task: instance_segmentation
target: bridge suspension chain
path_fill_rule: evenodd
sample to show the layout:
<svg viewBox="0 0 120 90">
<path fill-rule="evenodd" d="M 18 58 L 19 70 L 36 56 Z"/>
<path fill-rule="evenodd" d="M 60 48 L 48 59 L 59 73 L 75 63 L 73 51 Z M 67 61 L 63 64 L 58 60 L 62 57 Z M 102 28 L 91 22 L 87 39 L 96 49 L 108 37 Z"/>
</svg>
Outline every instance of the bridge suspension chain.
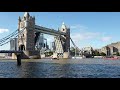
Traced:
<svg viewBox="0 0 120 90">
<path fill-rule="evenodd" d="M 8 42 L 3 41 L 5 42 L 0 43 L 0 46 L 2 46 L 10 42 L 10 39 L 9 41 L 5 40 Z M 17 37 L 17 36 L 18 35 L 14 36 Z"/>
<path fill-rule="evenodd" d="M 77 48 L 81 53 L 81 51 L 76 45 L 72 39 L 71 37 L 70 39 L 71 41 L 75 48 Z"/>
<path fill-rule="evenodd" d="M 1 39 L 0 38 L 0 43 L 1 43 L 13 36 L 17 33 L 17 30 L 7 36 Z"/>
<path fill-rule="evenodd" d="M 14 39 L 12 37 L 16 38 L 18 35 L 23 33 L 24 29 L 20 30 L 22 31 L 16 33 L 17 30 L 15 31 L 11 34 L 1 39 L 0 44 L 0 46 L 2 46 L 10 42 L 10 38 L 12 41 Z M 11 39 L 11 38 L 12 38 L 13 39 Z M 7 40 L 8 40 L 8 41 L 7 42 Z"/>
</svg>

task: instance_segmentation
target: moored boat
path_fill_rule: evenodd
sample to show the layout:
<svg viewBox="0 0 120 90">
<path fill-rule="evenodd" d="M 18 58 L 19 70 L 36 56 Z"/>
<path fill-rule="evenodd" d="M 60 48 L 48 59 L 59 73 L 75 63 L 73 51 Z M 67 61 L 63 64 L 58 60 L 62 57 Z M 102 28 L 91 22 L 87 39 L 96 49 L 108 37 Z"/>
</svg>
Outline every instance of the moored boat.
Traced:
<svg viewBox="0 0 120 90">
<path fill-rule="evenodd" d="M 103 58 L 106 60 L 117 60 L 120 59 L 116 56 L 110 56 L 108 57 L 108 56 Z"/>
</svg>

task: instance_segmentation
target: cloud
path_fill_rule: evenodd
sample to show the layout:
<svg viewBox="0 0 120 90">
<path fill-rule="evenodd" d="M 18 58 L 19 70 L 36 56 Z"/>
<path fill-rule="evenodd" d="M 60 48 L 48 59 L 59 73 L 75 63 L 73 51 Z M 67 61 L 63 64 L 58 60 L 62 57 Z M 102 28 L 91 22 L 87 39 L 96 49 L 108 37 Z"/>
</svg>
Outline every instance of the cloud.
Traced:
<svg viewBox="0 0 120 90">
<path fill-rule="evenodd" d="M 7 29 L 2 29 L 1 27 L 0 32 L 0 33 L 9 32 L 9 30 Z"/>
<path fill-rule="evenodd" d="M 73 29 L 82 31 L 80 30 L 84 30 L 83 31 L 89 28 L 85 26 L 80 24 L 75 24 L 77 25 L 73 25 L 69 28 Z"/>
<path fill-rule="evenodd" d="M 88 27 L 85 26 L 80 24 L 75 24 L 77 25 L 71 25 L 70 29 L 71 27 L 71 31 L 74 31 L 70 33 L 72 34 L 70 35 L 73 40 L 76 44 L 79 44 L 80 41 L 89 40 L 94 38 L 100 35 L 99 34 L 98 32 L 92 32 L 88 31 Z M 77 32 L 75 31 L 73 30 L 77 30 Z M 78 30 L 79 30 L 79 31 L 78 32 Z"/>
<path fill-rule="evenodd" d="M 91 40 L 94 41 L 96 39 L 100 38 L 101 34 L 102 33 L 96 32 L 88 31 L 89 28 L 85 26 L 80 24 L 75 24 L 77 25 L 73 25 L 70 27 L 72 32 L 71 33 L 71 35 L 70 35 L 74 43 L 79 47 L 84 47 L 84 46 L 81 46 L 82 45 L 86 44 L 85 46 L 86 46 L 87 45 L 87 47 L 89 43 L 90 46 L 90 42 Z M 75 32 L 74 33 L 74 29 L 76 31 L 77 29 L 77 32 Z M 86 42 L 86 40 L 89 42 L 87 43 Z M 82 44 L 82 41 L 83 43 L 85 44 Z M 73 45 L 72 42 L 71 45 Z"/>
<path fill-rule="evenodd" d="M 107 35 L 105 32 L 100 32 L 94 31 L 96 32 L 93 31 L 89 28 L 85 26 L 80 24 L 75 24 L 77 25 L 72 25 L 71 28 L 71 32 L 72 30 L 70 37 L 71 35 L 71 37 L 75 44 L 79 47 L 85 47 L 87 45 L 92 45 L 96 47 L 97 46 L 102 43 L 103 44 L 106 42 L 110 41 L 112 37 Z M 71 44 L 72 46 L 72 43 Z"/>
<path fill-rule="evenodd" d="M 103 42 L 110 41 L 112 37 L 106 36 L 107 37 L 102 37 L 102 40 Z"/>
<path fill-rule="evenodd" d="M 99 38 L 100 37 L 100 33 L 96 32 L 85 32 L 83 33 L 75 33 L 71 34 L 71 37 L 73 41 L 75 44 L 76 45 L 78 45 L 76 46 L 80 48 L 83 47 L 90 46 L 91 44 L 90 45 L 90 40 L 92 40 L 92 41 Z M 73 47 L 72 41 L 71 44 Z M 85 45 L 85 43 L 86 43 L 86 44 Z M 86 46 L 83 46 L 84 45 Z"/>
<path fill-rule="evenodd" d="M 75 41 L 79 41 L 86 40 L 93 39 L 99 36 L 101 34 L 97 32 L 85 32 L 83 33 L 77 33 L 71 34 L 71 38 L 75 40 Z"/>
</svg>

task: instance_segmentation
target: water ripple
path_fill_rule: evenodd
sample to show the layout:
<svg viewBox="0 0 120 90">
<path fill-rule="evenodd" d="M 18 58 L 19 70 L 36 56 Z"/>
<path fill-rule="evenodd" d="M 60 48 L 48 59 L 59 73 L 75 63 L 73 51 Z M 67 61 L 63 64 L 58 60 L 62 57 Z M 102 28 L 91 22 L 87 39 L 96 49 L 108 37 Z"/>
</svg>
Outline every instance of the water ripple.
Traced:
<svg viewBox="0 0 120 90">
<path fill-rule="evenodd" d="M 74 63 L 68 63 L 64 64 L 58 63 L 52 63 L 36 62 L 22 62 L 22 66 L 18 66 L 17 67 L 16 62 L 0 62 L 0 78 L 120 78 L 120 61 L 112 62 L 114 61 L 109 62 L 109 64 L 107 64 L 105 63 L 109 61 L 105 61 L 98 63 L 99 62 L 88 64 L 88 62 L 81 63 L 80 61 L 80 64 L 78 60 L 76 64 L 74 60 Z"/>
</svg>

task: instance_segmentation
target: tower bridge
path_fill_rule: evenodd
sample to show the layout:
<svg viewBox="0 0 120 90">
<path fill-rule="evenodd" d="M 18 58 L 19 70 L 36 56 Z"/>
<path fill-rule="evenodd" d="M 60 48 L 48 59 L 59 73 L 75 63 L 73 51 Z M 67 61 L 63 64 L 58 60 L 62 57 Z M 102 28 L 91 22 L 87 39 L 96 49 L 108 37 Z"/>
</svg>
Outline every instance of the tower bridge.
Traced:
<svg viewBox="0 0 120 90">
<path fill-rule="evenodd" d="M 54 36 L 55 41 L 55 45 L 56 49 L 54 53 L 58 53 L 56 54 L 62 58 L 66 57 L 65 56 L 64 53 L 70 54 L 68 52 L 70 48 L 70 28 L 69 28 L 63 23 L 60 29 L 58 30 L 56 30 L 40 26 L 35 24 L 35 17 L 29 16 L 31 15 L 27 12 L 26 11 L 24 15 L 21 19 L 21 17 L 19 17 L 18 27 L 18 31 L 19 33 L 22 29 L 24 30 L 23 33 L 18 35 L 18 44 L 19 50 L 23 50 L 25 54 L 27 57 L 36 55 L 37 57 L 39 53 L 39 51 L 37 50 L 35 50 L 35 46 L 38 40 L 41 33 L 52 35 Z"/>
<path fill-rule="evenodd" d="M 20 50 L 16 51 L 7 51 L 4 53 L 13 53 L 12 55 L 13 59 L 19 51 L 23 51 L 21 52 L 20 52 L 22 56 L 22 58 L 29 58 L 33 56 L 33 57 L 36 56 L 39 58 L 40 58 L 40 51 L 35 49 L 35 46 L 39 38 L 40 34 L 46 34 L 53 35 L 54 37 L 55 47 L 56 49 L 54 53 L 59 57 L 57 58 L 69 58 L 70 44 L 70 40 L 72 40 L 71 38 L 70 37 L 70 28 L 69 28 L 63 23 L 61 27 L 57 30 L 48 28 L 41 26 L 35 24 L 35 17 L 31 16 L 29 16 L 31 15 L 27 12 L 26 11 L 23 17 L 19 17 L 18 22 L 18 29 L 16 31 L 9 35 L 1 39 L 0 40 L 0 46 L 2 46 L 7 43 L 11 41 L 9 40 L 13 37 L 17 37 L 18 39 L 18 49 Z M 74 46 L 75 44 L 73 42 L 73 40 L 72 42 L 73 44 Z M 1 50 L 0 53 L 3 53 Z"/>
<path fill-rule="evenodd" d="M 35 31 L 38 32 L 51 35 L 55 36 L 66 35 L 66 33 L 57 31 L 57 30 L 52 29 L 40 26 L 36 25 L 35 26 Z"/>
</svg>

